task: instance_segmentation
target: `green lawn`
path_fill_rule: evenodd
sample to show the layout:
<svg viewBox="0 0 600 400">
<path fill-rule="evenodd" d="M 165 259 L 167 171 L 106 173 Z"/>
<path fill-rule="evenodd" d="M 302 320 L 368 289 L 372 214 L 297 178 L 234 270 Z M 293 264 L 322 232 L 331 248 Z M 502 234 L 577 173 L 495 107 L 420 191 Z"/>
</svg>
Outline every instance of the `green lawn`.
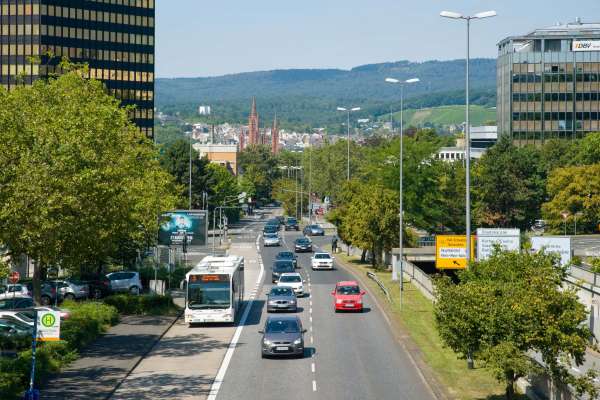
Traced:
<svg viewBox="0 0 600 400">
<path fill-rule="evenodd" d="M 403 298 L 403 307 L 400 311 L 400 293 L 398 284 L 391 281 L 391 272 L 376 272 L 379 278 L 390 292 L 393 302 L 391 308 L 394 316 L 409 334 L 412 339 L 422 352 L 424 360 L 431 368 L 439 381 L 453 398 L 468 400 L 477 399 L 496 400 L 503 399 L 504 387 L 496 381 L 486 369 L 476 366 L 474 370 L 467 369 L 465 360 L 458 359 L 456 355 L 452 350 L 443 347 L 435 326 L 432 303 L 425 297 L 411 283 L 406 283 Z M 337 256 L 362 276 L 368 271 L 374 271 L 354 257 L 349 258 L 341 254 Z M 371 279 L 366 279 L 371 287 L 371 292 L 377 294 L 381 303 L 388 303 L 384 295 L 375 283 Z M 528 397 L 522 396 L 522 400 Z"/>
<path fill-rule="evenodd" d="M 417 109 L 409 109 L 404 111 L 404 120 L 409 125 L 418 126 L 422 126 L 426 123 L 430 123 L 436 125 L 456 125 L 465 122 L 465 106 L 454 105 L 452 106 L 444 106 L 429 108 Z M 470 109 L 470 118 L 472 126 L 477 126 L 482 125 L 488 121 L 496 121 L 496 109 L 476 105 L 472 105 Z M 400 117 L 399 113 L 395 113 L 394 117 L 397 121 Z"/>
</svg>

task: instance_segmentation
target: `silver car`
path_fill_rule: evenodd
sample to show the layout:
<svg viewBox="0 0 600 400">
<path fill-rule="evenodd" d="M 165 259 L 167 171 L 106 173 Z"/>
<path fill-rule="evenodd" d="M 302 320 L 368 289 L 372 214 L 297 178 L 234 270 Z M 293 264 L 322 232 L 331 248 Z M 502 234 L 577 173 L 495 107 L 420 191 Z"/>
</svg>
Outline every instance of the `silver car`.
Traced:
<svg viewBox="0 0 600 400">
<path fill-rule="evenodd" d="M 280 246 L 280 238 L 278 233 L 265 233 L 263 237 L 263 243 L 265 247 L 270 246 Z"/>
<path fill-rule="evenodd" d="M 142 291 L 142 285 L 139 274 L 138 272 L 124 272 L 115 272 L 107 274 L 106 276 L 109 280 L 111 289 L 114 292 L 128 292 L 134 295 L 139 295 Z"/>
<path fill-rule="evenodd" d="M 297 312 L 297 298 L 291 287 L 285 287 L 273 286 L 270 291 L 267 298 L 267 312 L 286 311 Z"/>
<path fill-rule="evenodd" d="M 65 300 L 72 300 L 87 299 L 89 296 L 89 285 L 85 283 L 79 281 L 71 280 L 59 281 L 59 290 L 61 294 Z"/>
</svg>

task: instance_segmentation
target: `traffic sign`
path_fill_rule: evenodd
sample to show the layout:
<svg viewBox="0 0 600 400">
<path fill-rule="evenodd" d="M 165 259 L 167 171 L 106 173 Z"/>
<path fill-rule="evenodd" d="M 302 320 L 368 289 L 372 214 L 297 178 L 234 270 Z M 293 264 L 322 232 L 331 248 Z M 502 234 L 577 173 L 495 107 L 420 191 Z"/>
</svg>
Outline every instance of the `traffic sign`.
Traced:
<svg viewBox="0 0 600 400">
<path fill-rule="evenodd" d="M 9 274 L 9 278 L 8 279 L 11 284 L 15 284 L 19 282 L 20 278 L 20 274 L 18 271 L 14 271 Z"/>
<path fill-rule="evenodd" d="M 37 339 L 40 341 L 56 341 L 60 340 L 60 311 L 37 311 Z"/>
<path fill-rule="evenodd" d="M 477 228 L 477 253 L 479 261 L 484 260 L 490 257 L 494 250 L 495 246 L 500 246 L 501 250 L 512 251 L 520 251 L 520 229 L 490 228 Z"/>
<path fill-rule="evenodd" d="M 466 254 L 466 235 L 436 235 L 436 257 L 435 255 L 436 268 L 441 269 L 464 269 L 467 267 Z M 471 259 L 474 260 L 475 236 L 471 235 Z"/>
</svg>

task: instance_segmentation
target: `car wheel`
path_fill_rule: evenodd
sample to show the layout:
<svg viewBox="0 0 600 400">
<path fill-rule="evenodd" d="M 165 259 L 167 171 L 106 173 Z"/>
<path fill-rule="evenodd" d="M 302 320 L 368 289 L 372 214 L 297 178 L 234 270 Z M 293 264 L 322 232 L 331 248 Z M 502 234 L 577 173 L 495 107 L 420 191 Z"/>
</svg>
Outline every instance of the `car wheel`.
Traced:
<svg viewBox="0 0 600 400">
<path fill-rule="evenodd" d="M 41 304 L 45 306 L 49 305 L 51 304 L 51 300 L 50 297 L 46 296 L 42 296 L 41 299 Z"/>
<path fill-rule="evenodd" d="M 64 295 L 64 299 L 66 300 L 70 300 L 74 301 L 75 300 L 75 296 L 71 293 L 67 293 Z"/>
<path fill-rule="evenodd" d="M 91 297 L 97 300 L 102 298 L 102 290 L 97 288 L 95 289 L 94 289 Z"/>
<path fill-rule="evenodd" d="M 262 359 L 266 359 L 268 357 L 263 353 L 261 351 L 261 357 Z"/>
<path fill-rule="evenodd" d="M 129 289 L 130 294 L 134 295 L 136 296 L 140 294 L 140 290 L 139 287 L 135 286 L 134 286 Z"/>
</svg>

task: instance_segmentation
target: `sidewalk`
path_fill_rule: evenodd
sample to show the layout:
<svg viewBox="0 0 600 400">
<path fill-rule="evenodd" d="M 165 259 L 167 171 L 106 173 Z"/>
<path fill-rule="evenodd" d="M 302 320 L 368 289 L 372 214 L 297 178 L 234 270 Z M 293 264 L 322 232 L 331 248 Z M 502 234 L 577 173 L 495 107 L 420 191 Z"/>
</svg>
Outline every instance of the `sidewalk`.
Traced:
<svg viewBox="0 0 600 400">
<path fill-rule="evenodd" d="M 81 357 L 74 362 L 58 375 L 50 378 L 41 392 L 40 399 L 49 400 L 106 399 L 114 389 L 118 385 L 125 379 L 127 375 L 168 329 L 177 317 L 173 316 L 124 316 L 118 325 L 114 326 L 105 334 L 81 352 Z"/>
</svg>

